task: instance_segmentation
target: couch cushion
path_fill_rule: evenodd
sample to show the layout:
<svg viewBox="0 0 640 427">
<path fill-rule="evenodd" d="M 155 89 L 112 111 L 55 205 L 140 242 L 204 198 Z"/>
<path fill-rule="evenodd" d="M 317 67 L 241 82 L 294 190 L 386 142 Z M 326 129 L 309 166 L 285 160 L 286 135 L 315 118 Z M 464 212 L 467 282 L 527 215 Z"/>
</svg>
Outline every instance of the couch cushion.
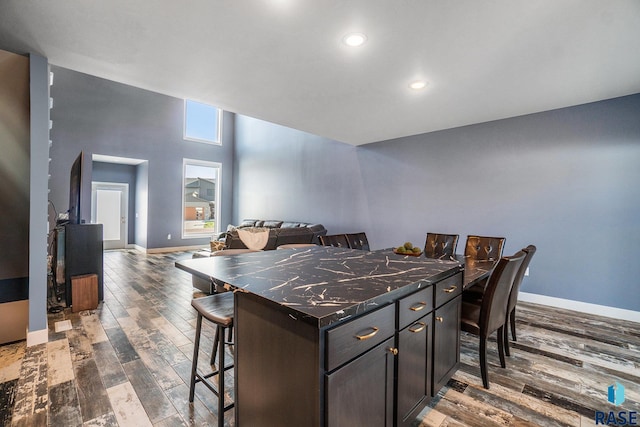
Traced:
<svg viewBox="0 0 640 427">
<path fill-rule="evenodd" d="M 259 220 L 251 219 L 245 219 L 235 228 L 240 227 L 252 227 L 256 226 L 256 222 Z M 227 230 L 230 231 L 232 230 Z"/>
<path fill-rule="evenodd" d="M 297 228 L 301 226 L 301 224 L 297 222 L 283 222 L 280 227 L 281 228 Z"/>
<path fill-rule="evenodd" d="M 282 225 L 283 221 L 267 220 L 265 222 L 264 220 L 262 227 L 271 228 L 278 228 Z"/>
</svg>

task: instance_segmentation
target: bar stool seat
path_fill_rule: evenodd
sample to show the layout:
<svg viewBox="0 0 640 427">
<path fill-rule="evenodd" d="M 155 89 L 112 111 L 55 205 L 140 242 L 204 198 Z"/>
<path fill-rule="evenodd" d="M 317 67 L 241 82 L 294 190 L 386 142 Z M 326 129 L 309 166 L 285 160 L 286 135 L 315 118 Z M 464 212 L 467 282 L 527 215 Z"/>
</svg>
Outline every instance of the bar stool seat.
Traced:
<svg viewBox="0 0 640 427">
<path fill-rule="evenodd" d="M 225 359 L 224 344 L 233 345 L 233 342 L 225 341 L 224 336 L 225 329 L 233 328 L 234 304 L 233 292 L 225 292 L 191 300 L 191 304 L 198 313 L 192 367 L 190 386 L 189 402 L 194 402 L 195 384 L 201 382 L 218 397 L 218 426 L 222 427 L 224 423 L 224 412 L 234 407 L 233 402 L 225 406 L 224 401 L 224 372 L 234 367 L 233 363 L 225 366 Z M 198 371 L 197 366 L 203 317 L 216 325 L 216 338 L 211 360 L 213 366 L 216 351 L 218 358 L 217 369 L 210 373 L 204 374 Z M 218 376 L 217 385 L 212 384 L 208 379 L 216 375 Z"/>
<path fill-rule="evenodd" d="M 223 292 L 204 297 L 193 299 L 191 303 L 198 313 L 211 322 L 224 327 L 224 328 L 231 327 L 233 323 L 234 308 L 233 303 L 233 292 Z"/>
</svg>

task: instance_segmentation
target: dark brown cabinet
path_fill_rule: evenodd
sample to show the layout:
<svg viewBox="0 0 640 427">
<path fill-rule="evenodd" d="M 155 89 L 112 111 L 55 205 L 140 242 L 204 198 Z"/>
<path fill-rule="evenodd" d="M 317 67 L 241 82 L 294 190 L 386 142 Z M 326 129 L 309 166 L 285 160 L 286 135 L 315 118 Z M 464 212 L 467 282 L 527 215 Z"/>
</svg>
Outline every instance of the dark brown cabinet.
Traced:
<svg viewBox="0 0 640 427">
<path fill-rule="evenodd" d="M 397 378 L 397 426 L 411 425 L 415 418 L 415 412 L 422 409 L 422 403 L 431 396 L 432 376 L 431 372 L 432 368 L 432 315 L 430 312 L 398 333 Z"/>
<path fill-rule="evenodd" d="M 436 284 L 434 288 L 436 309 L 434 313 L 433 334 L 433 380 L 432 395 L 436 394 L 447 382 L 460 365 L 460 325 L 461 307 L 462 273 L 459 273 Z"/>
<path fill-rule="evenodd" d="M 361 426 L 409 426 L 417 415 L 457 368 L 459 361 L 459 324 L 462 277 L 460 270 L 451 268 L 451 274 L 439 281 L 420 283 L 415 291 L 371 306 L 357 314 L 332 323 L 327 327 L 300 321 L 293 310 L 270 302 L 250 292 L 235 292 L 236 347 L 236 423 L 240 425 L 263 426 L 300 425 L 312 427 Z"/>
<path fill-rule="evenodd" d="M 326 376 L 326 393 L 327 425 L 333 427 L 372 426 L 393 426 L 394 356 L 393 337 L 332 373 Z"/>
<path fill-rule="evenodd" d="M 327 425 L 333 427 L 343 426 L 348 427 L 358 425 L 393 426 L 394 381 L 395 357 L 397 351 L 394 345 L 395 323 L 395 305 L 391 304 L 328 330 L 326 334 L 326 360 L 325 392 Z"/>
<path fill-rule="evenodd" d="M 56 280 L 61 288 L 65 289 L 65 297 L 67 306 L 72 306 L 72 296 L 71 281 L 72 277 L 90 274 L 96 274 L 98 279 L 98 301 L 104 300 L 103 288 L 103 224 L 67 224 L 56 229 Z"/>
</svg>

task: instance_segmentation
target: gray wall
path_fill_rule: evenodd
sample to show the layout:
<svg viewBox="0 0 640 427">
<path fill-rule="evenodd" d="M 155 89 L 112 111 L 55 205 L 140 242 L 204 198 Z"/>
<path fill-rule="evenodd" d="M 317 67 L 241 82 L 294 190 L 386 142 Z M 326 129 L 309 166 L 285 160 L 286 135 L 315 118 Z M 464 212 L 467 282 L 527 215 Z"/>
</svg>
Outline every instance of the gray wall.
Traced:
<svg viewBox="0 0 640 427">
<path fill-rule="evenodd" d="M 47 274 L 47 261 L 44 255 L 47 251 L 48 234 L 47 223 L 47 195 L 49 156 L 49 70 L 47 59 L 37 54 L 30 54 L 29 58 L 30 70 L 30 181 L 29 252 L 29 333 L 40 331 L 40 336 L 29 339 L 27 344 L 45 342 L 47 338 L 47 319 L 46 314 L 48 289 Z"/>
<path fill-rule="evenodd" d="M 640 310 L 640 294 L 637 289 L 640 265 L 636 258 L 640 250 L 640 111 L 639 94 L 596 103 L 355 147 L 242 116 L 236 116 L 236 148 L 234 221 L 249 217 L 314 221 L 324 223 L 330 232 L 365 231 L 373 248 L 391 247 L 407 240 L 423 245 L 427 231 L 461 234 L 458 252 L 463 252 L 466 235 L 473 234 L 507 237 L 505 254 L 511 254 L 527 244 L 534 244 L 539 248 L 523 284 L 523 291 L 543 295 L 632 310 Z"/>
<path fill-rule="evenodd" d="M 50 115 L 53 121 L 52 133 L 50 197 L 60 213 L 68 209 L 69 185 L 69 174 L 72 162 L 81 150 L 85 155 L 83 176 L 82 218 L 90 223 L 90 189 L 92 165 L 91 156 L 97 154 L 148 160 L 147 193 L 135 191 L 140 197 L 148 196 L 147 206 L 148 217 L 136 222 L 147 220 L 146 243 L 144 237 L 146 231 L 136 229 L 135 236 L 141 240 L 132 243 L 151 249 L 156 248 L 201 245 L 208 243 L 208 239 L 181 239 L 182 159 L 187 158 L 219 162 L 230 166 L 233 161 L 233 115 L 225 112 L 223 127 L 223 146 L 218 146 L 183 140 L 183 100 L 128 86 L 58 67 L 52 66 L 55 81 L 50 91 L 55 103 Z M 229 222 L 231 215 L 232 167 L 223 167 L 221 213 L 223 223 Z M 172 234 L 172 239 L 167 241 L 167 234 Z"/>
<path fill-rule="evenodd" d="M 138 214 L 135 218 L 135 238 L 133 243 L 143 248 L 148 247 L 147 243 L 148 229 L 148 199 L 149 183 L 148 176 L 149 162 L 143 162 L 136 167 L 136 186 L 135 191 L 136 195 L 135 206 L 135 210 Z"/>
<path fill-rule="evenodd" d="M 277 219 L 321 223 L 332 232 L 347 231 L 370 225 L 369 213 L 366 207 L 366 194 L 355 147 L 263 121 L 236 115 L 236 161 L 234 165 L 234 224 L 245 218 Z"/>
</svg>

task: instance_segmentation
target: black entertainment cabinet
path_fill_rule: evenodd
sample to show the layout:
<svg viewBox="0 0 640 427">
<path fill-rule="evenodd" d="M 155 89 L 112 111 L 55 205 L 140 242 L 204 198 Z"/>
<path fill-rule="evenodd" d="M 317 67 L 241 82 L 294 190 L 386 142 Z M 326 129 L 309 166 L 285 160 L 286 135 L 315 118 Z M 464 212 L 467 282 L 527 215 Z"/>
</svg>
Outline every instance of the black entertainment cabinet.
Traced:
<svg viewBox="0 0 640 427">
<path fill-rule="evenodd" d="M 65 224 L 56 227 L 55 257 L 56 261 L 55 279 L 58 289 L 64 289 L 65 300 L 68 307 L 72 306 L 72 298 L 71 277 L 89 274 L 96 274 L 98 278 L 98 300 L 102 301 L 104 297 L 103 286 L 103 224 Z"/>
</svg>

